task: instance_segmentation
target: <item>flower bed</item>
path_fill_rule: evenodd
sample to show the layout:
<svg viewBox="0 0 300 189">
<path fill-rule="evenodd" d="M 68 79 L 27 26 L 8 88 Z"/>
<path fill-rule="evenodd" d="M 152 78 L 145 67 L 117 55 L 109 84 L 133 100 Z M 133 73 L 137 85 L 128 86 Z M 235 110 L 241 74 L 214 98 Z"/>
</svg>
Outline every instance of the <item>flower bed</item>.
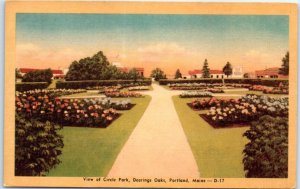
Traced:
<svg viewBox="0 0 300 189">
<path fill-rule="evenodd" d="M 202 97 L 211 97 L 212 95 L 212 93 L 211 92 L 201 91 L 185 91 L 183 92 L 179 95 L 181 99 L 182 98 L 187 98 Z"/>
<path fill-rule="evenodd" d="M 249 84 L 240 84 L 230 83 L 226 83 L 225 85 L 226 87 L 241 88 L 249 88 L 253 85 Z"/>
<path fill-rule="evenodd" d="M 212 93 L 223 93 L 225 92 L 221 89 L 217 88 L 208 88 L 204 90 Z"/>
<path fill-rule="evenodd" d="M 209 111 L 206 115 L 200 115 L 211 124 L 216 125 L 220 127 L 225 127 L 231 124 L 244 124 L 257 119 L 263 115 L 277 116 L 288 117 L 288 98 L 273 98 L 265 96 L 251 95 L 247 95 L 237 100 L 230 100 L 225 103 L 216 103 L 216 105 L 211 107 Z M 207 107 L 206 102 L 197 103 L 197 107 L 201 108 L 202 107 Z"/>
<path fill-rule="evenodd" d="M 135 91 L 144 90 L 148 90 L 151 88 L 148 86 L 135 86 L 133 87 L 129 87 L 128 90 L 131 91 Z"/>
<path fill-rule="evenodd" d="M 249 86 L 249 90 L 257 91 L 272 90 L 273 87 L 264 86 L 260 85 L 254 85 L 250 87 Z"/>
<path fill-rule="evenodd" d="M 224 107 L 229 104 L 234 103 L 235 103 L 239 100 L 233 99 L 218 99 L 214 97 L 211 98 L 199 99 L 197 99 L 195 100 L 190 103 L 188 103 L 189 107 L 190 107 L 195 110 L 203 110 L 208 109 L 212 107 Z"/>
<path fill-rule="evenodd" d="M 135 97 L 133 98 L 143 97 L 143 95 L 139 93 L 133 92 L 124 92 L 120 91 L 122 92 L 105 92 L 105 94 L 107 97 L 116 98 L 120 98 Z"/>
<path fill-rule="evenodd" d="M 64 125 L 96 127 L 107 127 L 112 121 L 116 119 L 119 115 L 114 108 L 123 109 L 129 109 L 133 106 L 130 101 L 112 102 L 108 100 L 106 101 L 99 101 L 91 99 L 62 99 L 56 98 L 61 95 L 66 95 L 66 92 L 56 91 L 48 92 L 50 91 L 34 91 L 22 93 L 16 93 L 16 113 L 25 117 L 26 118 L 35 118 L 41 121 L 50 121 Z"/>
<path fill-rule="evenodd" d="M 266 94 L 289 94 L 289 90 L 284 88 L 274 88 L 270 89 L 267 89 L 263 90 L 263 93 Z"/>
</svg>

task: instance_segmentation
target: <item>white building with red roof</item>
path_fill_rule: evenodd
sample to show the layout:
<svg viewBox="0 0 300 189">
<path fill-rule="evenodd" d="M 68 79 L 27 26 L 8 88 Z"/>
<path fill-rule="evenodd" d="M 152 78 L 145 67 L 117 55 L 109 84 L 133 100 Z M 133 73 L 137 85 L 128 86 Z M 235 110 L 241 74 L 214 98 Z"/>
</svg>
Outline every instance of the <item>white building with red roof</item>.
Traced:
<svg viewBox="0 0 300 189">
<path fill-rule="evenodd" d="M 225 75 L 222 70 L 211 70 L 209 71 L 210 75 L 210 78 L 225 78 Z M 199 70 L 195 69 L 197 70 L 192 70 L 188 72 L 192 79 L 195 78 L 202 78 L 202 70 Z"/>
<path fill-rule="evenodd" d="M 268 68 L 264 70 L 259 70 L 255 71 L 256 78 L 287 78 L 289 77 L 281 74 L 279 74 L 279 68 L 277 67 L 271 67 L 273 68 Z"/>
</svg>

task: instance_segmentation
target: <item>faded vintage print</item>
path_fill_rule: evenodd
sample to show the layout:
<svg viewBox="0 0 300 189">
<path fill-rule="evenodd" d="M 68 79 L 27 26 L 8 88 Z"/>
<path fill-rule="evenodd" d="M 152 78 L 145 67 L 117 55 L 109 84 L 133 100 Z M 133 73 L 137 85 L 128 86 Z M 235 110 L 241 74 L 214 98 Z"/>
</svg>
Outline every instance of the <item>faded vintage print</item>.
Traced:
<svg viewBox="0 0 300 189">
<path fill-rule="evenodd" d="M 5 139 L 13 149 L 9 166 L 10 178 L 15 178 L 13 185 L 39 186 L 19 179 L 45 179 L 44 186 L 92 186 L 197 187 L 219 187 L 228 186 L 231 180 L 240 179 L 250 182 L 249 187 L 270 178 L 280 186 L 293 187 L 295 172 L 292 164 L 295 163 L 295 146 L 296 89 L 290 86 L 296 86 L 296 44 L 295 27 L 294 6 L 287 4 L 276 5 L 273 14 L 239 13 L 239 7 L 246 8 L 243 4 L 230 9 L 230 14 L 225 12 L 201 13 L 201 4 L 196 4 L 200 11 L 189 12 L 188 8 L 171 11 L 154 12 L 150 7 L 143 12 L 145 5 L 137 3 L 126 3 L 94 4 L 99 6 L 99 12 L 88 12 L 72 11 L 72 6 L 81 7 L 80 3 L 72 5 L 69 12 L 64 10 L 51 12 L 43 11 L 47 4 L 40 4 L 41 10 L 29 11 L 16 3 L 11 5 L 14 23 L 14 35 L 6 39 L 13 44 L 12 53 L 6 56 L 11 57 L 11 63 L 6 71 L 6 79 L 12 80 L 12 86 L 5 86 L 13 89 L 6 106 L 12 106 L 9 111 L 11 125 L 5 125 L 6 129 L 10 126 L 10 137 Z M 49 184 L 59 178 L 80 180 L 78 185 L 63 181 L 56 184 Z M 131 4 L 137 5 L 138 14 L 128 8 Z M 51 11 L 57 3 L 49 3 Z M 281 12 L 281 7 L 291 13 Z M 109 4 L 115 11 L 109 12 Z M 159 7 L 160 3 L 154 3 L 155 7 Z M 209 8 L 209 4 L 202 5 Z M 103 12 L 100 5 L 104 5 Z"/>
</svg>

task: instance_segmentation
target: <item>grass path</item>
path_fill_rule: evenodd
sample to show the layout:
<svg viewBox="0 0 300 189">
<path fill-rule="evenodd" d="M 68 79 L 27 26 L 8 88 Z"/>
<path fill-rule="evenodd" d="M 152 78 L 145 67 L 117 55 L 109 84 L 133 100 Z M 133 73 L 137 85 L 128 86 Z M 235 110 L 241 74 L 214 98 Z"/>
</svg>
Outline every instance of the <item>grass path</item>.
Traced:
<svg viewBox="0 0 300 189">
<path fill-rule="evenodd" d="M 242 152 L 247 141 L 242 135 L 249 127 L 222 129 L 214 129 L 197 114 L 201 113 L 199 111 L 195 111 L 189 108 L 185 103 L 192 101 L 191 99 L 182 99 L 177 96 L 173 96 L 173 101 L 183 127 L 185 133 L 187 137 L 195 158 L 198 166 L 201 172 L 201 177 L 241 178 L 244 177 L 244 173 L 242 159 L 243 157 Z"/>
<path fill-rule="evenodd" d="M 200 177 L 197 165 L 183 130 L 176 112 L 171 98 L 174 93 L 165 89 L 157 84 L 153 84 L 154 91 L 143 92 L 152 96 L 152 100 L 137 126 L 123 148 L 109 173 L 109 176 L 127 176 L 150 177 Z"/>
<path fill-rule="evenodd" d="M 117 156 L 146 109 L 152 97 L 147 96 L 144 98 L 140 98 L 132 99 L 132 102 L 138 104 L 128 111 L 122 111 L 123 115 L 116 120 L 108 127 L 104 129 L 102 128 L 89 128 L 69 127 L 65 127 L 60 132 L 64 137 L 64 144 L 63 153 L 60 157 L 62 163 L 60 164 L 49 172 L 48 176 L 77 176 L 75 177 L 84 176 L 106 176 L 111 168 Z"/>
</svg>

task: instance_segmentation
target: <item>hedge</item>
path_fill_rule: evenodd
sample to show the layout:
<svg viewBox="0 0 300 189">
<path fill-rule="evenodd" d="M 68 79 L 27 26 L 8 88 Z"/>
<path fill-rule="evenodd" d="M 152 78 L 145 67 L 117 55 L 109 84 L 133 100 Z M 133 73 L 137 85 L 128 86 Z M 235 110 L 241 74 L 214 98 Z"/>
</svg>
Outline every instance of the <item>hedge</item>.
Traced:
<svg viewBox="0 0 300 189">
<path fill-rule="evenodd" d="M 56 88 L 74 89 L 78 89 L 80 88 L 85 89 L 88 87 L 108 86 L 122 85 L 135 86 L 147 85 L 151 85 L 152 81 L 149 79 L 145 80 L 136 80 L 138 81 L 130 80 L 93 80 L 75 81 L 58 81 L 56 84 Z"/>
<path fill-rule="evenodd" d="M 25 91 L 37 89 L 44 89 L 48 87 L 49 85 L 49 83 L 45 82 L 24 82 L 20 83 L 16 83 L 16 91 Z"/>
<path fill-rule="evenodd" d="M 280 83 L 281 83 L 286 86 L 290 85 L 289 84 L 289 80 L 287 79 L 250 79 L 246 78 L 244 79 L 224 79 L 225 81 L 225 83 L 230 83 L 243 84 L 260 85 L 276 87 L 278 87 Z"/>
<path fill-rule="evenodd" d="M 234 79 L 230 78 L 228 79 L 224 79 L 224 82 L 227 83 L 243 84 L 262 85 L 269 86 L 278 87 L 281 82 L 284 85 L 288 86 L 289 82 L 289 80 L 287 79 L 250 79 L 246 78 L 240 79 Z M 184 79 L 180 80 L 172 79 L 173 80 L 164 79 L 160 80 L 159 83 L 160 85 L 164 85 L 178 83 L 206 83 L 210 84 L 217 83 L 221 83 L 223 82 L 222 79 L 208 79 L 205 78 L 201 79 Z"/>
<path fill-rule="evenodd" d="M 177 83 L 207 83 L 211 84 L 216 83 L 222 83 L 222 79 L 216 79 L 204 78 L 202 79 L 163 79 L 159 80 L 159 84 L 162 85 L 172 84 Z"/>
</svg>

